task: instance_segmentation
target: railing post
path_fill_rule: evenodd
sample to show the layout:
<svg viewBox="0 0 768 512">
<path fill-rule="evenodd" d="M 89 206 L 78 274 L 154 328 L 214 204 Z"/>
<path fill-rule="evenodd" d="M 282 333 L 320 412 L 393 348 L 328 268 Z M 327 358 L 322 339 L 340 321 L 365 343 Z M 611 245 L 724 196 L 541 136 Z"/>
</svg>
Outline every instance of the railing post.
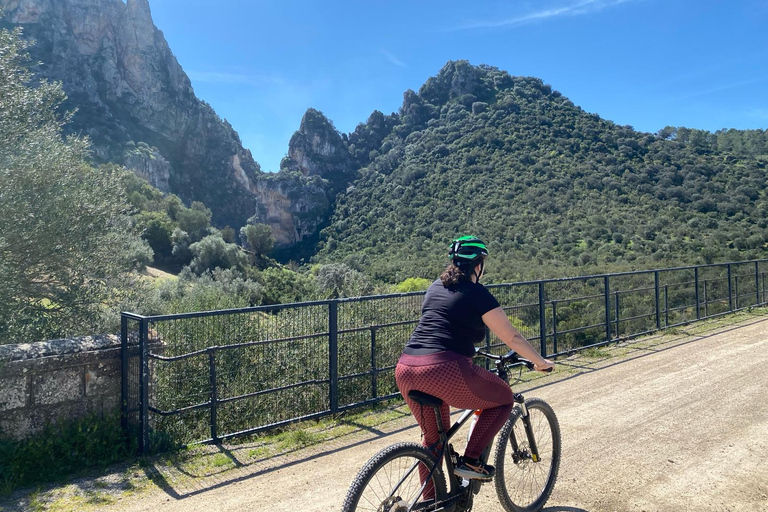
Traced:
<svg viewBox="0 0 768 512">
<path fill-rule="evenodd" d="M 545 299 L 545 295 L 544 282 L 540 280 L 539 285 L 539 313 L 540 319 L 540 352 L 542 357 L 547 357 L 546 352 L 546 342 Z"/>
<path fill-rule="evenodd" d="M 665 327 L 669 327 L 669 311 L 668 290 L 668 286 L 666 283 L 664 286 L 664 290 L 665 322 Z"/>
<path fill-rule="evenodd" d="M 146 454 L 149 448 L 149 394 L 148 390 L 149 386 L 149 377 L 148 322 L 147 318 L 141 318 L 139 326 L 140 387 L 140 413 L 139 424 L 140 428 L 139 451 L 140 454 Z"/>
<path fill-rule="evenodd" d="M 329 302 L 329 393 L 330 409 L 332 413 L 337 412 L 338 408 L 338 301 L 334 299 Z"/>
<path fill-rule="evenodd" d="M 121 426 L 124 432 L 126 432 L 128 427 L 128 347 L 128 330 L 127 326 L 128 320 L 124 314 L 121 314 Z"/>
<path fill-rule="evenodd" d="M 738 310 L 739 308 L 739 276 L 738 274 L 734 276 L 734 289 L 735 309 Z"/>
<path fill-rule="evenodd" d="M 372 375 L 371 380 L 371 386 L 372 398 L 377 398 L 377 376 L 376 353 L 376 326 L 371 326 L 371 359 L 370 359 Z"/>
<path fill-rule="evenodd" d="M 604 279 L 604 298 L 605 316 L 606 338 L 606 342 L 611 340 L 610 312 L 610 283 L 609 276 L 605 274 Z"/>
<path fill-rule="evenodd" d="M 657 269 L 654 273 L 654 283 L 656 314 L 656 327 L 658 331 L 661 327 L 660 314 L 660 292 L 659 288 L 660 282 L 659 272 Z"/>
<path fill-rule="evenodd" d="M 697 320 L 701 319 L 700 311 L 700 307 L 699 284 L 699 267 L 695 267 L 694 270 L 695 292 L 696 316 Z"/>
<path fill-rule="evenodd" d="M 731 276 L 732 274 L 730 262 L 727 266 L 728 291 L 729 311 L 733 311 L 733 298 L 732 281 Z"/>
<path fill-rule="evenodd" d="M 755 276 L 756 298 L 756 306 L 761 303 L 760 302 L 759 278 L 759 266 L 758 261 L 755 261 Z"/>
<path fill-rule="evenodd" d="M 209 357 L 210 392 L 210 426 L 211 438 L 213 442 L 218 444 L 219 441 L 217 433 L 217 383 L 216 372 L 215 353 L 216 347 L 209 347 L 207 350 Z"/>
<path fill-rule="evenodd" d="M 557 301 L 553 299 L 552 304 L 553 326 L 553 353 L 558 354 L 558 344 L 557 321 L 557 306 L 556 308 Z"/>
<path fill-rule="evenodd" d="M 616 327 L 615 332 L 617 340 L 620 336 L 620 315 L 619 292 L 617 289 L 614 293 L 615 323 Z"/>
</svg>

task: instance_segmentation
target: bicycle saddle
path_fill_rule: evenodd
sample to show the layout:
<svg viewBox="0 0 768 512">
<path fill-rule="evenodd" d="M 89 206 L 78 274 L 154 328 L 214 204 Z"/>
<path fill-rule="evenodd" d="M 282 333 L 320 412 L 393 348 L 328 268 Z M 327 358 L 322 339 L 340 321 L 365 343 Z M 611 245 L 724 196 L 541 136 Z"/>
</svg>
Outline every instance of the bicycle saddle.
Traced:
<svg viewBox="0 0 768 512">
<path fill-rule="evenodd" d="M 408 393 L 408 397 L 418 403 L 425 406 L 435 407 L 438 408 L 442 406 L 443 402 L 442 400 L 438 398 L 427 393 L 415 390 L 412 390 Z"/>
</svg>

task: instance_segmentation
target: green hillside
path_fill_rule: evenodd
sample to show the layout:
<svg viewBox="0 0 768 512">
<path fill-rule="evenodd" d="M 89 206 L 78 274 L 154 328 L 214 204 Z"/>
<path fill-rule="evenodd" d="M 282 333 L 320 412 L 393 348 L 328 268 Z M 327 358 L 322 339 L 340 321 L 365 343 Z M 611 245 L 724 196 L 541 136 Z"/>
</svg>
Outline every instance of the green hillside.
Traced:
<svg viewBox="0 0 768 512">
<path fill-rule="evenodd" d="M 377 112 L 349 136 L 350 150 L 363 167 L 359 178 L 337 200 L 329 226 L 322 232 L 317 262 L 344 262 L 379 281 L 396 282 L 411 276 L 433 278 L 444 264 L 447 241 L 457 234 L 472 233 L 489 241 L 493 259 L 487 276 L 494 281 L 525 278 L 735 260 L 768 256 L 768 199 L 765 194 L 768 132 L 728 130 L 714 134 L 698 130 L 666 128 L 657 134 L 641 133 L 586 112 L 537 78 L 515 77 L 495 68 L 451 61 L 416 92 L 407 91 L 401 112 L 386 117 Z"/>
</svg>

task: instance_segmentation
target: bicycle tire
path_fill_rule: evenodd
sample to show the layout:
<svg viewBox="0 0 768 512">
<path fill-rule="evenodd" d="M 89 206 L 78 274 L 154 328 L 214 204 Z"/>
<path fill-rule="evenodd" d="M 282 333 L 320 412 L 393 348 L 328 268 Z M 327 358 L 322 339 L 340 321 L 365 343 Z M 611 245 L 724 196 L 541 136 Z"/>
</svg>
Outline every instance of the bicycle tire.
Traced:
<svg viewBox="0 0 768 512">
<path fill-rule="evenodd" d="M 494 462 L 496 467 L 495 486 L 499 500 L 507 512 L 534 512 L 540 510 L 548 499 L 554 487 L 558 475 L 561 453 L 561 438 L 559 424 L 553 409 L 541 399 L 534 398 L 525 400 L 541 461 L 533 462 L 528 449 L 529 444 L 522 420 L 522 413 L 519 407 L 515 407 L 498 435 Z M 518 448 L 516 452 L 513 447 L 513 440 L 517 442 Z"/>
<path fill-rule="evenodd" d="M 435 461 L 431 454 L 420 444 L 404 442 L 395 444 L 383 449 L 371 458 L 357 474 L 350 487 L 344 501 L 342 512 L 358 512 L 375 511 L 398 512 L 407 510 L 409 505 L 420 497 L 421 482 L 418 469 L 409 472 L 417 463 L 423 463 L 430 470 Z M 434 510 L 434 502 L 444 500 L 447 494 L 445 479 L 439 462 L 431 478 L 435 493 L 435 499 L 424 501 L 411 510 Z M 394 495 L 392 491 L 397 482 L 404 478 L 406 479 Z"/>
</svg>

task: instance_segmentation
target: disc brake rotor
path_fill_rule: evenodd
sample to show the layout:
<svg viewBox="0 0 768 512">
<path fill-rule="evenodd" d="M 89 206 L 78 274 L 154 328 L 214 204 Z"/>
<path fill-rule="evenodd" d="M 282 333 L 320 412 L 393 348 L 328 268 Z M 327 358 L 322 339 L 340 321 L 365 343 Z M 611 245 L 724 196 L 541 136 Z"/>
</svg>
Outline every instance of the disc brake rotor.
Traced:
<svg viewBox="0 0 768 512">
<path fill-rule="evenodd" d="M 408 507 L 406 503 L 398 496 L 393 496 L 386 499 L 380 506 L 377 510 L 377 512 L 407 512 Z"/>
</svg>

